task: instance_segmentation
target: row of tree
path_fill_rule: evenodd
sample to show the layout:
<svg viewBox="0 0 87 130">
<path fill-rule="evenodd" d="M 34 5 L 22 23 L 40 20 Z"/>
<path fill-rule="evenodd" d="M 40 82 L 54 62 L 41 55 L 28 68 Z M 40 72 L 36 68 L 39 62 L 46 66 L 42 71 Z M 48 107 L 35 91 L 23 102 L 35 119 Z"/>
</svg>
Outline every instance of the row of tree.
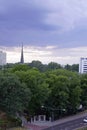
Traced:
<svg viewBox="0 0 87 130">
<path fill-rule="evenodd" d="M 31 66 L 28 64 L 15 64 L 8 67 L 6 67 L 0 71 L 0 110 L 1 110 L 9 114 L 10 115 L 14 115 L 21 112 L 25 111 L 30 115 L 34 115 L 42 113 L 40 112 L 45 112 L 45 113 L 50 115 L 50 112 L 54 110 L 55 116 L 56 117 L 58 118 L 61 114 L 63 111 L 63 114 L 69 114 L 74 113 L 78 111 L 80 105 L 84 106 L 83 107 L 83 108 L 87 108 L 87 74 L 78 74 L 80 73 L 70 71 L 64 68 L 62 68 L 48 69 L 43 72 L 38 69 L 38 67 L 32 66 Z M 44 108 L 44 110 L 41 109 L 41 106 L 44 106 Z M 45 109 L 45 108 L 49 108 L 47 109 Z"/>
<path fill-rule="evenodd" d="M 30 63 L 25 63 L 31 67 L 39 68 L 37 69 L 41 72 L 44 72 L 50 70 L 61 69 L 59 68 L 69 70 L 71 71 L 75 71 L 78 72 L 79 70 L 79 64 L 75 64 L 71 65 L 68 64 L 64 65 L 59 64 L 55 62 L 51 62 L 47 64 L 42 64 L 42 62 L 38 61 L 33 61 Z M 8 68 L 14 66 L 14 64 L 8 64 L 3 67 Z M 0 66 L 0 69 L 2 69 L 2 66 Z M 18 63 L 17 62 L 17 64 L 18 64 Z"/>
</svg>

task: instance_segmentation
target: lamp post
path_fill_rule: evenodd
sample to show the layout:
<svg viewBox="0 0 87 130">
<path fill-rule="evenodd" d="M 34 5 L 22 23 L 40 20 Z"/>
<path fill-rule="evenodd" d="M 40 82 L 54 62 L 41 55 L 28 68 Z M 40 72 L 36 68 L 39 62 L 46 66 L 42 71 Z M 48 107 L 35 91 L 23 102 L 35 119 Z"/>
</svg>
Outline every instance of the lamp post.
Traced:
<svg viewBox="0 0 87 130">
<path fill-rule="evenodd" d="M 51 111 L 51 121 L 54 121 L 54 109 L 50 107 L 47 107 L 42 105 L 41 108 L 44 108 Z"/>
</svg>

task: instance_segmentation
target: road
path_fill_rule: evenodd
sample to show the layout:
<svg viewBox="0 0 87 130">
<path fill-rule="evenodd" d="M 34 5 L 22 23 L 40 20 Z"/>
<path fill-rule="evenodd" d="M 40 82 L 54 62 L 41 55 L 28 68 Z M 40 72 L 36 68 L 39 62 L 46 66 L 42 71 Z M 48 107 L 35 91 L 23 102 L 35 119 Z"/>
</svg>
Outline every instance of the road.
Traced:
<svg viewBox="0 0 87 130">
<path fill-rule="evenodd" d="M 57 124 L 59 125 L 54 125 L 48 128 L 44 129 L 45 130 L 76 130 L 77 128 L 87 126 L 87 123 L 84 123 L 83 120 L 85 116 L 84 117 L 80 117 L 76 119 L 70 120 L 72 121 L 67 121 L 63 123 Z"/>
</svg>

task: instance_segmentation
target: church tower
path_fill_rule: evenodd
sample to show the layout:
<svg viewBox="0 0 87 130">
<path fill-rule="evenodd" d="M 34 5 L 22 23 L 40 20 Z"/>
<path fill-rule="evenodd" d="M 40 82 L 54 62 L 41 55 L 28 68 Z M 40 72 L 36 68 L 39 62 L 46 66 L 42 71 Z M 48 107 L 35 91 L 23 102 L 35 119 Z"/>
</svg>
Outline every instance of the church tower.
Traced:
<svg viewBox="0 0 87 130">
<path fill-rule="evenodd" d="M 20 63 L 23 64 L 24 63 L 24 59 L 23 48 L 23 43 L 22 45 L 21 52 L 21 56 Z"/>
</svg>

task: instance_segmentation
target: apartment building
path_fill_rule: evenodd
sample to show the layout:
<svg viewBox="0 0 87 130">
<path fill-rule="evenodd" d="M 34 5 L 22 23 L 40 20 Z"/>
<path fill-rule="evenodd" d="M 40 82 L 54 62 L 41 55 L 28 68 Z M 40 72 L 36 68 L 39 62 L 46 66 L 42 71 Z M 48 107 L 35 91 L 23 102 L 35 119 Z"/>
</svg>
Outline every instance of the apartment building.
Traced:
<svg viewBox="0 0 87 130">
<path fill-rule="evenodd" d="M 79 73 L 87 73 L 87 58 L 80 58 L 79 71 Z"/>
<path fill-rule="evenodd" d="M 1 51 L 0 52 L 0 65 L 5 65 L 6 63 L 6 53 Z"/>
</svg>

